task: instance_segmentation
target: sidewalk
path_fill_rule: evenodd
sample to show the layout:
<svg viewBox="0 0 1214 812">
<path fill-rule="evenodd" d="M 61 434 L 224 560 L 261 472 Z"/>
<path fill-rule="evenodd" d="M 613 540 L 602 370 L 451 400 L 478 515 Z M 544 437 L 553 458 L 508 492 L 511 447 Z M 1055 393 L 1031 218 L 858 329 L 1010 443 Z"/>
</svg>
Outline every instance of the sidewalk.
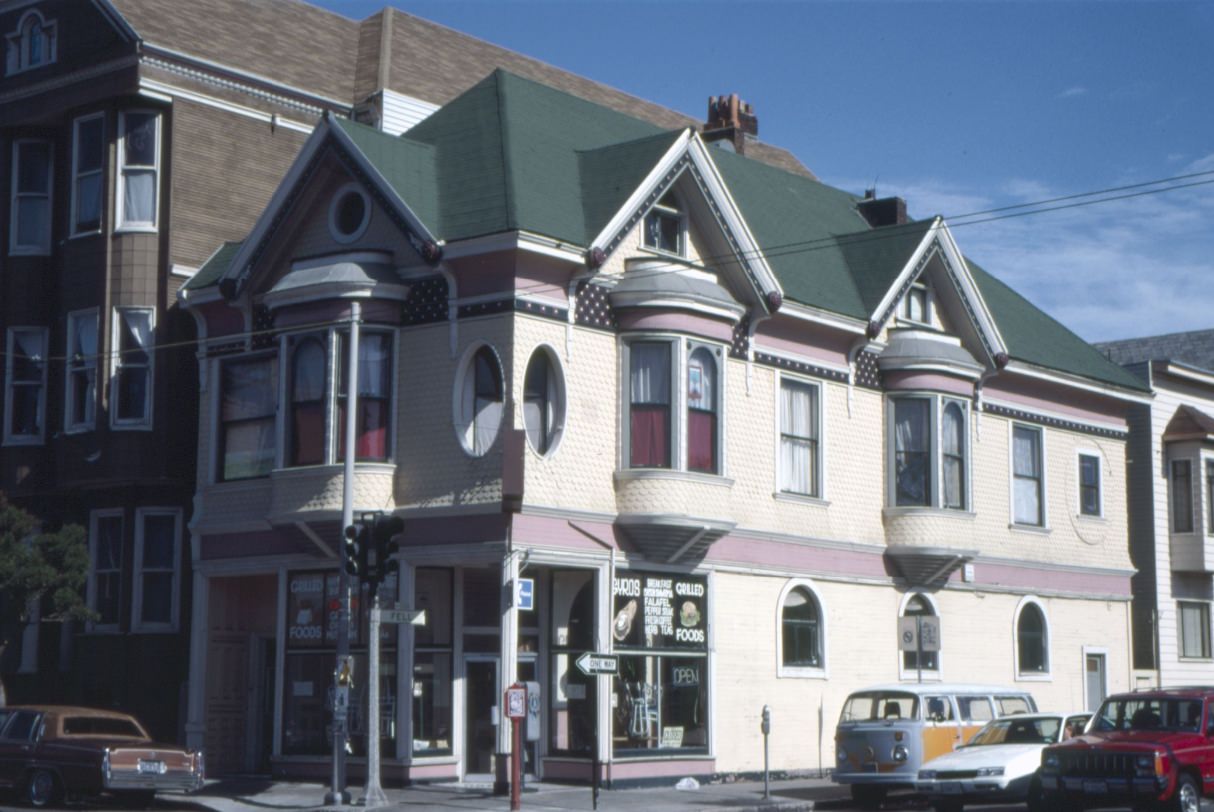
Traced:
<svg viewBox="0 0 1214 812">
<path fill-rule="evenodd" d="M 727 784 L 705 784 L 691 790 L 676 790 L 672 779 L 670 786 L 631 789 L 601 790 L 597 808 L 606 812 L 624 812 L 634 810 L 712 810 L 716 812 L 795 812 L 814 809 L 815 801 L 838 800 L 847 797 L 847 791 L 825 779 L 800 779 L 770 783 L 771 800 L 764 800 L 762 782 L 742 782 Z M 211 782 L 199 792 L 184 796 L 164 796 L 164 800 L 183 798 L 196 808 L 221 812 L 247 812 L 273 810 L 356 810 L 364 808 L 358 803 L 362 787 L 349 787 L 354 801 L 349 807 L 324 806 L 325 786 L 319 784 L 260 781 L 256 779 L 237 779 Z M 390 810 L 457 809 L 510 810 L 510 796 L 495 796 L 490 788 L 481 785 L 427 784 L 385 789 L 390 805 L 379 809 Z M 591 791 L 588 787 L 538 783 L 527 786 L 522 796 L 522 810 L 593 810 Z"/>
</svg>

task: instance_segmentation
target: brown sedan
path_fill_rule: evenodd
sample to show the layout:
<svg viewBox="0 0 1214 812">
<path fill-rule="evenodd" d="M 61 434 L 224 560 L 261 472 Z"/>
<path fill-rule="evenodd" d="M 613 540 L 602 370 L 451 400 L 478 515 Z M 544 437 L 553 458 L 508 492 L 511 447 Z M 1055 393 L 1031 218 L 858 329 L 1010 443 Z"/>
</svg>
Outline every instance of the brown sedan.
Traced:
<svg viewBox="0 0 1214 812">
<path fill-rule="evenodd" d="M 16 790 L 32 805 L 41 808 L 66 797 L 87 797 L 110 793 L 132 806 L 147 807 L 158 790 L 196 790 L 203 784 L 203 755 L 174 745 L 155 744 L 142 726 L 133 716 L 114 711 L 62 706 L 0 706 L 0 787 Z"/>
</svg>

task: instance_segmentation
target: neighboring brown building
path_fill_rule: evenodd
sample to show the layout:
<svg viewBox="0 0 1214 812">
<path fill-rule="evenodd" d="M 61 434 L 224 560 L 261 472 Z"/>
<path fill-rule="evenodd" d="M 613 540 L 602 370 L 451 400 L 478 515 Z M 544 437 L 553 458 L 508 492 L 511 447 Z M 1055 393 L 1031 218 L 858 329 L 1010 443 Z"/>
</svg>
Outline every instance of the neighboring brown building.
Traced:
<svg viewBox="0 0 1214 812">
<path fill-rule="evenodd" d="M 669 129 L 697 125 L 685 116 L 390 8 L 359 22 L 290 0 L 0 0 L 0 185 L 10 193 L 0 197 L 0 331 L 5 361 L 0 367 L 3 431 L 0 441 L 0 488 L 51 526 L 74 521 L 88 528 L 92 561 L 87 598 L 101 618 L 86 629 L 44 624 L 4 632 L 14 640 L 0 666 L 13 701 L 67 701 L 116 706 L 138 714 L 158 738 L 184 738 L 193 556 L 189 530 L 194 489 L 199 379 L 194 322 L 176 306 L 178 290 L 223 242 L 246 236 L 322 113 L 355 118 L 397 135 L 500 66 Z M 258 590 L 257 578 L 230 579 L 234 590 L 221 610 L 213 594 L 206 622 L 211 636 L 230 640 L 228 655 L 254 669 L 272 669 L 256 616 L 240 611 L 243 590 Z M 252 726 L 271 697 L 226 694 L 220 680 L 208 681 L 207 696 L 230 704 L 235 725 Z M 261 729 L 238 731 L 249 746 L 226 761 L 211 753 L 211 769 L 262 769 Z M 747 155 L 802 175 L 810 173 L 788 153 L 747 137 Z"/>
</svg>

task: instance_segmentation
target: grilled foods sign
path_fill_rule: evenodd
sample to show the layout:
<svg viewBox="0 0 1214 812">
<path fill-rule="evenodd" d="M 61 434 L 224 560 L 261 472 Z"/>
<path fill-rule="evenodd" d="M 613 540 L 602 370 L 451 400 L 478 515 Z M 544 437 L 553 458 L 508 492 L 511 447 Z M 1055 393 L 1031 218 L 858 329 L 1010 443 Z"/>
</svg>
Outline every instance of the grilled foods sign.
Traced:
<svg viewBox="0 0 1214 812">
<path fill-rule="evenodd" d="M 614 607 L 612 632 L 616 648 L 671 649 L 706 649 L 706 578 L 693 576 L 677 576 L 665 573 L 643 573 L 626 571 L 617 573 L 613 585 Z"/>
</svg>

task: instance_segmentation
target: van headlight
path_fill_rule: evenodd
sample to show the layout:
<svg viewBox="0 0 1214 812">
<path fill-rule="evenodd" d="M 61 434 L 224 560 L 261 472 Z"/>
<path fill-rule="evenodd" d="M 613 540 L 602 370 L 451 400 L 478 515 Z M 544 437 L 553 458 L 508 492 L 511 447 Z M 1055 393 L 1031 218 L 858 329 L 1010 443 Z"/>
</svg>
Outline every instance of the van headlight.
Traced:
<svg viewBox="0 0 1214 812">
<path fill-rule="evenodd" d="M 981 767 L 976 770 L 976 776 L 981 777 L 1002 776 L 1004 773 L 1004 767 Z"/>
<path fill-rule="evenodd" d="M 837 753 L 836 757 L 838 762 L 842 763 L 846 761 L 848 756 L 846 751 L 841 747 L 837 749 Z"/>
<path fill-rule="evenodd" d="M 893 748 L 892 757 L 894 761 L 900 763 L 905 762 L 908 758 L 908 749 L 903 745 L 898 745 Z"/>
</svg>

